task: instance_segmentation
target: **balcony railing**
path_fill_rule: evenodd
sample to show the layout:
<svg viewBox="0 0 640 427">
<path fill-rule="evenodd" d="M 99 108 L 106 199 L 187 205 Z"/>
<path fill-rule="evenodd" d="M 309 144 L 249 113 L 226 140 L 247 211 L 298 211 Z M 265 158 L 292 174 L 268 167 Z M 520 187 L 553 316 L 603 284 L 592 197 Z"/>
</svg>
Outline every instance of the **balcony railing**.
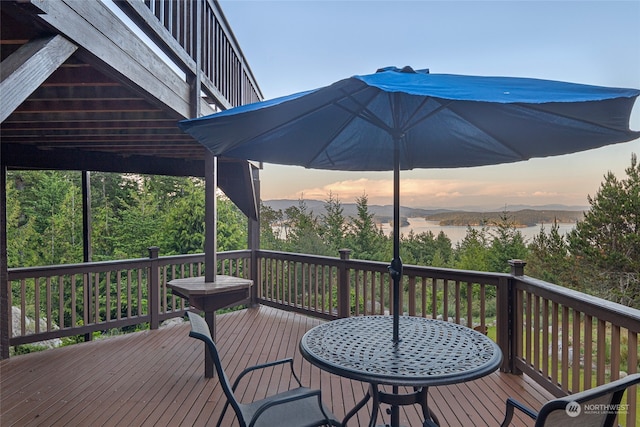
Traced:
<svg viewBox="0 0 640 427">
<path fill-rule="evenodd" d="M 504 354 L 503 371 L 528 375 L 552 393 L 558 396 L 592 387 L 639 370 L 638 355 L 638 337 L 640 333 L 640 311 L 522 275 L 525 263 L 513 260 L 511 274 L 491 273 L 405 265 L 400 304 L 404 314 L 444 319 L 478 329 L 496 340 Z M 188 305 L 184 300 L 172 295 L 166 284 L 170 279 L 203 275 L 204 255 L 158 257 L 158 248 L 150 248 L 150 258 L 131 260 L 9 270 L 9 282 L 12 288 L 13 305 L 20 308 L 20 330 L 9 342 L 16 345 L 145 323 L 156 329 L 162 320 L 183 315 Z M 349 259 L 349 252 L 344 250 L 339 258 L 257 250 L 257 270 L 251 271 L 251 251 L 222 252 L 218 256 L 218 273 L 254 279 L 257 298 L 255 302 L 326 319 L 358 315 L 388 313 L 392 304 L 391 280 L 385 263 Z M 640 390 L 631 390 L 627 395 L 628 414 L 627 425 L 636 425 Z M 34 333 L 27 333 L 27 318 L 35 319 Z"/>
<path fill-rule="evenodd" d="M 217 0 L 196 0 L 192 1 L 176 0 L 117 0 L 116 4 L 181 68 L 190 76 L 200 76 L 201 87 L 208 102 L 213 103 L 224 109 L 262 100 L 262 95 L 250 68 L 230 27 L 223 14 Z"/>
</svg>

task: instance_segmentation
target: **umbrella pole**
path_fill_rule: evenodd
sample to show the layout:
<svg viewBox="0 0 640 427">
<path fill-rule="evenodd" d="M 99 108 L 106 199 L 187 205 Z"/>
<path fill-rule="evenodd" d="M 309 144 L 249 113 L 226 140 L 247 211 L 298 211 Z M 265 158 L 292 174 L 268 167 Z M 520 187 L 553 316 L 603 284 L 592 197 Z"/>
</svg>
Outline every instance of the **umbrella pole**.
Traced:
<svg viewBox="0 0 640 427">
<path fill-rule="evenodd" d="M 393 259 L 389 267 L 389 271 L 392 277 L 393 283 L 392 309 L 393 317 L 393 340 L 395 346 L 399 341 L 399 322 L 400 300 L 400 287 L 402 275 L 402 262 L 400 256 L 400 166 L 399 139 L 394 139 L 394 196 L 393 207 L 394 205 L 393 224 Z"/>
<path fill-rule="evenodd" d="M 392 277 L 393 283 L 393 302 L 392 306 L 393 318 L 393 341 L 394 347 L 397 347 L 400 341 L 399 334 L 400 291 L 402 276 L 402 262 L 400 256 L 400 167 L 399 138 L 394 138 L 394 168 L 393 187 L 394 197 L 393 204 L 394 208 L 393 219 L 393 259 L 389 267 L 389 271 Z M 396 405 L 391 405 L 390 411 L 391 419 L 391 426 L 395 427 L 399 426 L 399 407 Z M 398 395 L 398 387 L 393 385 L 393 394 Z"/>
</svg>

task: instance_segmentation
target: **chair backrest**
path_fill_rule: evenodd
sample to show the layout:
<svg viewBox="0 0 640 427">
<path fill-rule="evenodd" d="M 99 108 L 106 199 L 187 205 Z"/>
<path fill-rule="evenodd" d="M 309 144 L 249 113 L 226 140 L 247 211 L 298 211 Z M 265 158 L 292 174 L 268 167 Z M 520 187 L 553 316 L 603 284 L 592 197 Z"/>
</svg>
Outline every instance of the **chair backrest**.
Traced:
<svg viewBox="0 0 640 427">
<path fill-rule="evenodd" d="M 640 373 L 629 375 L 623 378 L 585 391 L 549 401 L 541 408 L 535 426 L 540 427 L 544 426 L 581 427 L 609 427 L 613 426 L 620 408 L 620 403 L 625 390 L 629 387 L 640 382 Z"/>
<path fill-rule="evenodd" d="M 215 344 L 211 336 L 208 325 L 202 317 L 192 312 L 187 312 L 191 326 L 191 330 L 189 336 L 203 341 L 209 349 L 220 382 L 224 392 L 228 400 L 239 420 L 242 420 L 242 416 L 239 404 L 233 392 L 230 381 L 225 373 Z"/>
</svg>

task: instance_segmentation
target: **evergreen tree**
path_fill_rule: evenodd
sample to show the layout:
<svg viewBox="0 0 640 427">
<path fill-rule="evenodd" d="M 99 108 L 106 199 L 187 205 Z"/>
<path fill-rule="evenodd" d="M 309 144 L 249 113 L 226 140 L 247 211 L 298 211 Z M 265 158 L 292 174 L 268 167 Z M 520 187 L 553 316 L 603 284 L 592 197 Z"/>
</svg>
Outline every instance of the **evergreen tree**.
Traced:
<svg viewBox="0 0 640 427">
<path fill-rule="evenodd" d="M 575 287 L 573 284 L 573 263 L 568 250 L 568 245 L 564 236 L 560 235 L 557 221 L 554 221 L 548 235 L 543 225 L 528 247 L 529 251 L 526 270 L 528 275 L 546 281 L 568 287 Z"/>
<path fill-rule="evenodd" d="M 185 254 L 200 253 L 204 251 L 205 215 L 205 194 L 203 180 L 196 180 L 186 179 L 181 190 L 181 197 L 177 198 L 168 208 L 163 219 L 161 245 L 163 253 L 168 254 Z"/>
<path fill-rule="evenodd" d="M 627 179 L 618 180 L 611 171 L 604 176 L 604 181 L 594 197 L 588 196 L 590 208 L 584 215 L 583 220 L 578 222 L 575 229 L 569 234 L 569 245 L 571 253 L 582 260 L 592 272 L 586 279 L 590 284 L 592 292 L 627 305 L 640 308 L 640 166 L 636 155 L 632 154 L 630 167 L 626 169 Z"/>
<path fill-rule="evenodd" d="M 501 213 L 500 220 L 493 224 L 495 228 L 493 232 L 487 260 L 488 271 L 499 272 L 509 272 L 510 268 L 508 261 L 512 259 L 526 259 L 528 252 L 522 233 L 516 228 L 515 223 L 509 214 L 506 210 Z"/>
<path fill-rule="evenodd" d="M 284 229 L 283 222 L 284 215 L 281 210 L 276 211 L 270 207 L 261 202 L 260 205 L 260 244 L 262 249 L 282 251 L 284 250 L 284 240 L 279 231 Z"/>
<path fill-rule="evenodd" d="M 304 254 L 327 255 L 331 255 L 331 250 L 323 241 L 319 233 L 319 227 L 317 219 L 308 208 L 304 200 L 300 199 L 297 206 L 293 206 L 285 210 L 287 233 L 287 239 L 286 251 Z"/>
<path fill-rule="evenodd" d="M 49 225 L 45 231 L 45 236 L 50 236 L 52 245 L 50 254 L 51 258 L 45 260 L 47 264 L 60 264 L 79 263 L 83 261 L 83 242 L 82 219 L 82 202 L 81 189 L 72 183 L 69 183 L 66 194 L 56 209 L 51 218 Z"/>
<path fill-rule="evenodd" d="M 415 234 L 412 229 L 407 237 L 402 236 L 401 241 L 401 255 L 404 263 L 409 264 L 445 267 L 452 256 L 453 252 L 451 241 L 442 231 L 436 237 L 431 231 Z"/>
<path fill-rule="evenodd" d="M 488 230 L 484 224 L 480 230 L 475 229 L 469 226 L 464 239 L 456 245 L 455 254 L 455 258 L 453 264 L 454 268 L 466 270 L 489 271 L 489 253 Z"/>
<path fill-rule="evenodd" d="M 368 203 L 368 198 L 366 194 L 356 198 L 357 212 L 357 217 L 352 218 L 347 237 L 348 247 L 352 249 L 352 258 L 383 261 L 391 258 L 391 251 L 388 247 L 386 238 L 383 233 L 381 228 L 378 228 L 374 220 L 374 214 L 369 212 Z"/>
<path fill-rule="evenodd" d="M 147 256 L 149 247 L 158 245 L 163 212 L 160 208 L 162 196 L 153 192 L 153 184 L 155 177 L 151 176 L 140 176 L 135 180 L 136 184 L 135 191 L 127 192 L 127 197 L 123 200 L 119 200 L 120 209 L 114 217 L 113 232 L 115 237 L 112 248 L 113 252 L 111 256 L 120 259 L 137 258 Z"/>
<path fill-rule="evenodd" d="M 325 213 L 320 216 L 320 234 L 325 244 L 336 254 L 344 245 L 345 233 L 347 229 L 347 225 L 346 220 L 343 214 L 344 210 L 339 199 L 330 192 L 324 205 Z"/>
<path fill-rule="evenodd" d="M 92 257 L 94 261 L 114 259 L 120 237 L 117 233 L 118 224 L 127 207 L 134 204 L 134 195 L 139 190 L 134 175 L 125 175 L 113 173 L 90 172 L 92 224 L 91 236 L 92 242 Z"/>
<path fill-rule="evenodd" d="M 38 252 L 34 249 L 38 247 L 38 235 L 35 230 L 35 218 L 27 216 L 23 210 L 21 200 L 20 194 L 24 189 L 22 179 L 19 174 L 8 172 L 7 181 L 7 190 L 6 194 L 7 202 L 7 221 L 6 225 L 7 241 L 7 268 L 38 266 L 40 261 Z M 17 188 L 16 182 L 19 183 L 20 189 Z"/>
<path fill-rule="evenodd" d="M 247 219 L 237 206 L 229 199 L 225 196 L 219 196 L 217 203 L 217 239 L 218 251 L 225 251 L 247 249 L 248 242 L 247 227 L 248 229 Z"/>
</svg>

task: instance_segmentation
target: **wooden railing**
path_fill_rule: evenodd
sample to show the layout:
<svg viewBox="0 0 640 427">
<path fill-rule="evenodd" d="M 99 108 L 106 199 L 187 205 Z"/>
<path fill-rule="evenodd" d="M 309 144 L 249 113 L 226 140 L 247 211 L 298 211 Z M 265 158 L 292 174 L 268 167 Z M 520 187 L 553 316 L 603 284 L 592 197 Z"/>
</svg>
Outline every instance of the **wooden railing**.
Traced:
<svg viewBox="0 0 640 427">
<path fill-rule="evenodd" d="M 619 378 L 624 375 L 638 372 L 640 367 L 638 340 L 640 333 L 640 311 L 552 284 L 518 274 L 511 281 L 513 304 L 511 308 L 514 314 L 514 333 L 511 341 L 513 372 L 526 374 L 557 396 L 578 392 Z M 628 426 L 640 425 L 640 387 L 634 387 L 625 394 L 626 415 L 622 415 Z"/>
<path fill-rule="evenodd" d="M 94 332 L 134 326 L 148 322 L 152 329 L 158 328 L 159 323 L 169 318 L 183 316 L 187 306 L 183 299 L 172 294 L 166 285 L 171 279 L 204 275 L 204 254 L 158 257 L 158 248 L 149 248 L 149 258 L 29 268 L 9 269 L 10 305 L 19 310 L 12 310 L 12 317 L 18 317 L 20 326 L 10 339 L 12 346 L 77 335 L 89 335 Z M 218 271 L 222 274 L 249 277 L 250 251 L 223 252 L 218 255 Z"/>
<path fill-rule="evenodd" d="M 207 101 L 224 109 L 259 101 L 263 98 L 258 85 L 234 35 L 217 1 L 211 0 L 117 0 L 116 4 L 189 76 L 198 76 L 202 90 L 206 95 Z"/>
<path fill-rule="evenodd" d="M 466 325 L 486 333 L 498 343 L 504 355 L 501 371 L 517 374 L 525 373 L 555 395 L 559 396 L 583 390 L 615 379 L 622 375 L 639 371 L 638 340 L 640 333 L 640 311 L 525 276 L 523 262 L 513 260 L 511 274 L 491 273 L 405 265 L 400 305 L 404 315 L 438 318 Z M 150 257 L 144 259 L 9 270 L 9 281 L 12 287 L 13 305 L 21 309 L 21 331 L 9 341 L 14 345 L 149 322 L 152 329 L 163 319 L 184 315 L 185 301 L 171 294 L 165 283 L 174 278 L 203 275 L 204 255 L 158 257 L 158 248 L 150 248 Z M 386 263 L 349 259 L 349 250 L 343 250 L 339 258 L 257 250 L 257 271 L 251 271 L 251 250 L 218 253 L 218 273 L 253 279 L 259 303 L 326 319 L 371 314 L 387 314 L 392 306 L 391 280 Z M 628 412 L 623 417 L 629 427 L 640 425 L 638 406 L 640 390 L 636 387 L 627 393 L 624 402 Z M 26 333 L 26 316 L 36 318 L 36 331 L 30 334 Z"/>
<path fill-rule="evenodd" d="M 590 388 L 618 378 L 622 375 L 639 371 L 638 354 L 638 338 L 640 334 L 640 311 L 535 279 L 523 276 L 525 262 L 511 261 L 512 274 L 487 273 L 405 265 L 400 305 L 402 314 L 444 319 L 471 327 L 489 334 L 501 347 L 504 357 L 501 370 L 518 374 L 524 372 L 557 397 Z M 259 250 L 258 298 L 260 303 L 328 319 L 355 315 L 388 314 L 392 305 L 391 279 L 385 263 L 349 259 L 348 251 L 342 251 L 340 259 Z M 640 387 L 633 387 L 625 396 L 626 414 L 622 415 L 627 426 L 640 425 L 638 406 Z"/>
</svg>

